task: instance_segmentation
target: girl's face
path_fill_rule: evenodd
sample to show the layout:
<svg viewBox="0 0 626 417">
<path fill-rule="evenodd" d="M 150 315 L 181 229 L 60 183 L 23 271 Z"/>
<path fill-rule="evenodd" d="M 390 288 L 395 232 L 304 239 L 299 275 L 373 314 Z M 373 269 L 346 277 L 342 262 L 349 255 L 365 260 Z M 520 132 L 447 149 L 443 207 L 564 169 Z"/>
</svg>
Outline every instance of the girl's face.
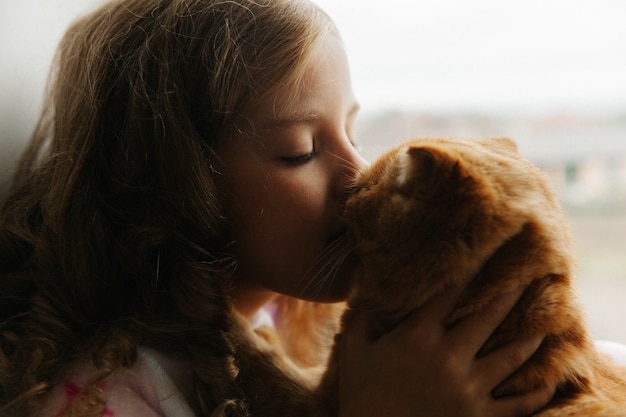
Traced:
<svg viewBox="0 0 626 417">
<path fill-rule="evenodd" d="M 347 58 L 340 39 L 331 36 L 317 47 L 299 88 L 287 87 L 265 100 L 248 118 L 255 133 L 238 133 L 226 141 L 218 152 L 224 163 L 223 174 L 216 179 L 224 197 L 225 211 L 231 220 L 235 252 L 239 262 L 235 278 L 235 299 L 261 299 L 274 292 L 317 301 L 336 301 L 346 297 L 348 283 L 340 269 L 333 279 L 314 275 L 324 261 L 321 256 L 333 241 L 345 231 L 339 213 L 354 174 L 367 164 L 355 150 L 354 126 L 358 107 L 352 88 Z"/>
</svg>

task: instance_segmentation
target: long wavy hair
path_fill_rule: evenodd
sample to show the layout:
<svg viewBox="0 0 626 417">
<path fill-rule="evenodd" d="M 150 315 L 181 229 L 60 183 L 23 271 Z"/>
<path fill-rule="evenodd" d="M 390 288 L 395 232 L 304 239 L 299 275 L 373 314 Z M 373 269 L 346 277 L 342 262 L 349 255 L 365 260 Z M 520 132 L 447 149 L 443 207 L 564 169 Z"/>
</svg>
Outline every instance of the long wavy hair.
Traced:
<svg viewBox="0 0 626 417">
<path fill-rule="evenodd" d="M 139 344 L 152 346 L 189 359 L 193 373 L 192 405 L 199 415 L 208 415 L 217 404 L 240 395 L 232 383 L 237 370 L 233 362 L 234 348 L 228 336 L 230 304 L 225 290 L 236 262 L 228 254 L 228 219 L 221 210 L 214 180 L 219 164 L 213 148 L 235 128 L 236 119 L 259 99 L 301 77 L 315 43 L 336 30 L 327 15 L 305 0 L 123 0 L 110 2 L 70 26 L 59 47 L 43 112 L 0 209 L 0 412 L 26 416 L 36 411 L 42 396 L 48 392 L 64 365 L 87 352 L 103 377 L 135 361 Z M 281 306 L 307 320 L 318 319 L 326 307 L 287 300 Z M 313 359 L 304 359 L 303 364 L 310 365 Z"/>
</svg>

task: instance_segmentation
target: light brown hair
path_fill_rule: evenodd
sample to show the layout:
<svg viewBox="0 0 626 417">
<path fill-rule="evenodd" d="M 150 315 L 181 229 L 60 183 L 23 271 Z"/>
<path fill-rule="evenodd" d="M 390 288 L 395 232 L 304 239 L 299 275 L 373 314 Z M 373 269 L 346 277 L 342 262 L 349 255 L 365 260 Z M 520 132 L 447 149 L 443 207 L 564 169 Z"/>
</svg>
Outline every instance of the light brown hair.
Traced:
<svg viewBox="0 0 626 417">
<path fill-rule="evenodd" d="M 11 189 L 0 210 L 0 410 L 25 416 L 37 408 L 37 399 L 47 392 L 65 363 L 87 350 L 104 377 L 118 367 L 133 365 L 138 344 L 150 345 L 187 358 L 192 364 L 194 380 L 193 408 L 204 416 L 220 401 L 239 396 L 232 383 L 236 370 L 232 361 L 233 347 L 228 338 L 230 305 L 224 291 L 235 262 L 228 254 L 228 219 L 221 209 L 214 178 L 220 166 L 213 149 L 235 127 L 235 121 L 261 98 L 283 86 L 296 84 L 315 44 L 335 29 L 329 18 L 307 0 L 249 0 L 125 0 L 108 3 L 71 26 L 60 44 L 45 107 L 16 173 Z"/>
</svg>

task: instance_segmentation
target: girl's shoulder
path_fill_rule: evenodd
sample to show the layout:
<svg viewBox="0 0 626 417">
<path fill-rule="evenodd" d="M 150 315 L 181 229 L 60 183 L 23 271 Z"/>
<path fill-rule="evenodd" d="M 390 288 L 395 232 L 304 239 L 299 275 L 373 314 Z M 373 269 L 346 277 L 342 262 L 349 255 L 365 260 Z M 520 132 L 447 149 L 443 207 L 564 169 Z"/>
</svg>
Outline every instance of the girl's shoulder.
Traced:
<svg viewBox="0 0 626 417">
<path fill-rule="evenodd" d="M 193 417 L 194 414 L 179 387 L 186 386 L 186 376 L 188 369 L 180 362 L 175 361 L 156 351 L 140 347 L 137 360 L 131 368 L 121 368 L 96 384 L 91 383 L 98 375 L 98 370 L 86 361 L 80 361 L 71 365 L 59 383 L 51 390 L 46 399 L 40 417 L 54 417 L 82 415 L 89 409 L 91 414 L 106 417 L 131 417 L 140 416 L 145 417 L 160 416 Z"/>
</svg>

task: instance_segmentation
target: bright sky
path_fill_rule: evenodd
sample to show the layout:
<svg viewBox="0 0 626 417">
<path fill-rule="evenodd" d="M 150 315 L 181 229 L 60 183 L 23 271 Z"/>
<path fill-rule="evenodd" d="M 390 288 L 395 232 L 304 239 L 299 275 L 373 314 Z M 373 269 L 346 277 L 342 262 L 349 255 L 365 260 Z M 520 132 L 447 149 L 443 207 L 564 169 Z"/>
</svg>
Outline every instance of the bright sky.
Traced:
<svg viewBox="0 0 626 417">
<path fill-rule="evenodd" d="M 541 112 L 574 109 L 600 112 L 609 111 L 626 112 L 626 0 L 527 0 L 521 1 L 479 0 L 317 0 L 319 4 L 335 19 L 347 44 L 356 90 L 366 112 L 390 108 L 395 109 Z M 0 7 L 0 46 L 3 56 L 0 66 L 0 86 L 3 99 L 12 101 L 13 111 L 20 118 L 39 106 L 42 88 L 55 45 L 70 21 L 99 2 L 95 0 L 39 0 L 17 1 L 2 0 Z"/>
<path fill-rule="evenodd" d="M 345 38 L 352 64 L 355 87 L 366 107 L 412 107 L 422 109 L 454 109 L 521 110 L 532 112 L 573 108 L 595 111 L 610 109 L 626 112 L 626 2 L 621 0 L 534 0 L 512 1 L 490 0 L 385 0 L 317 0 L 319 4 L 335 19 Z"/>
</svg>

